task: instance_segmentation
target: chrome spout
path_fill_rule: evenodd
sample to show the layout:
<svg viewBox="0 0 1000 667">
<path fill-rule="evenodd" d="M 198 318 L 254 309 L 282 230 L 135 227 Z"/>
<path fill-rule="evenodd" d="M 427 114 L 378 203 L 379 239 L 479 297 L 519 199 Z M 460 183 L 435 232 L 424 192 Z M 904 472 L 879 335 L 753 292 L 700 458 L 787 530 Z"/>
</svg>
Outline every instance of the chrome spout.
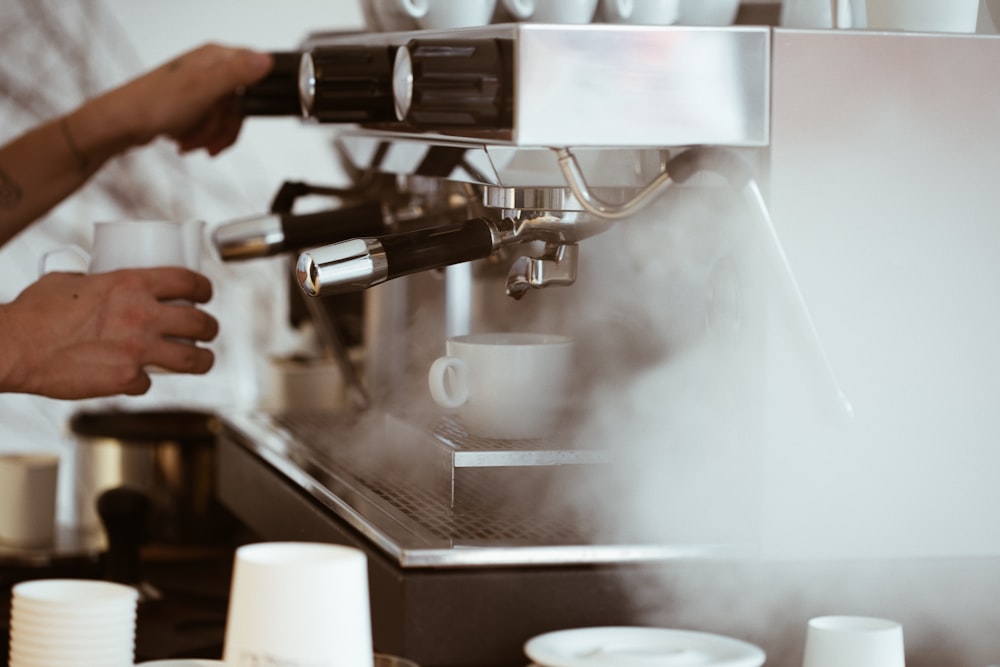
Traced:
<svg viewBox="0 0 1000 667">
<path fill-rule="evenodd" d="M 538 257 L 521 256 L 513 263 L 508 274 L 506 289 L 507 295 L 515 299 L 520 299 L 532 288 L 541 288 L 554 285 L 565 286 L 572 285 L 576 281 L 578 258 L 578 246 L 574 244 L 561 245 L 547 244 L 543 254 Z"/>
</svg>

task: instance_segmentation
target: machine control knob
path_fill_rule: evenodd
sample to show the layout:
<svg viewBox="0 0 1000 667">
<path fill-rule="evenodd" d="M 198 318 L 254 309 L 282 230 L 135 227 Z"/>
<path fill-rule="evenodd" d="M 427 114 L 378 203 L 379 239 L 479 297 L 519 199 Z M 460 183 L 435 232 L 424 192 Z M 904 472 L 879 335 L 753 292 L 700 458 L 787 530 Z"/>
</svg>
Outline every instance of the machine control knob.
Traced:
<svg viewBox="0 0 1000 667">
<path fill-rule="evenodd" d="M 277 52 L 271 54 L 274 63 L 271 71 L 262 79 L 256 83 L 246 87 L 239 96 L 243 114 L 247 116 L 298 116 L 302 115 L 298 91 L 298 75 L 300 67 L 301 52 Z"/>
<path fill-rule="evenodd" d="M 415 39 L 397 50 L 393 70 L 393 90 L 396 118 L 419 127 L 452 127 L 511 128 L 513 97 L 512 66 L 512 46 L 510 40 L 488 39 Z"/>
<path fill-rule="evenodd" d="M 317 48 L 303 55 L 299 72 L 298 87 L 303 113 L 321 122 L 342 123 L 369 123 L 395 120 L 392 87 L 393 56 L 396 48 L 388 46 L 362 46 L 345 45 Z"/>
</svg>

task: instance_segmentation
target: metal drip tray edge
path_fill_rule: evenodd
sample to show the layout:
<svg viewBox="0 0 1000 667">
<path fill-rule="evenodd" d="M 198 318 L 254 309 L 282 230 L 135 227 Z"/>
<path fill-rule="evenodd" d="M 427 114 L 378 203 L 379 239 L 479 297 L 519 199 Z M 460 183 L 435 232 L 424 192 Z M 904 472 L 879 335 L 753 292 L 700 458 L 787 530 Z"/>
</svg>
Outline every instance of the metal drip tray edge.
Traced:
<svg viewBox="0 0 1000 667">
<path fill-rule="evenodd" d="M 288 483 L 300 489 L 336 517 L 349 525 L 400 566 L 407 568 L 459 568 L 605 565 L 658 562 L 682 559 L 742 559 L 752 556 L 752 549 L 741 545 L 658 544 L 534 544 L 517 541 L 463 539 L 459 536 L 443 537 L 435 534 L 348 473 L 332 469 L 310 455 L 313 450 L 264 412 L 236 412 L 220 415 L 224 428 L 239 445 L 264 461 Z"/>
</svg>

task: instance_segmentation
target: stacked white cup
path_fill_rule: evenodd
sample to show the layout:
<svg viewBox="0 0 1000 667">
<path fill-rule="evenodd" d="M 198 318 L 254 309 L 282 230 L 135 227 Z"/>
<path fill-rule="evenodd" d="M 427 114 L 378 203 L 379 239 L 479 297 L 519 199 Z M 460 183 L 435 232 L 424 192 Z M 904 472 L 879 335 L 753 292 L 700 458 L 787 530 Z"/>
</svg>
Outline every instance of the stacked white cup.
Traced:
<svg viewBox="0 0 1000 667">
<path fill-rule="evenodd" d="M 134 588 L 113 582 L 67 579 L 44 579 L 18 583 L 12 590 L 9 667 L 131 667 L 134 663 L 136 616 L 138 594 Z"/>
</svg>

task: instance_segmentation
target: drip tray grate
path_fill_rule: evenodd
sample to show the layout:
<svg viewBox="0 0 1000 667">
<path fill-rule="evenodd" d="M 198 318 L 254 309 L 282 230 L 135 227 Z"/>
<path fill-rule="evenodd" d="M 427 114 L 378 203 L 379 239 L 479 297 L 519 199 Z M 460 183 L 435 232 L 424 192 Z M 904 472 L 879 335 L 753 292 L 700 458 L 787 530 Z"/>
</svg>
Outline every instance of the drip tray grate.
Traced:
<svg viewBox="0 0 1000 667">
<path fill-rule="evenodd" d="M 551 499 L 556 485 L 577 482 L 581 477 L 592 476 L 594 465 L 607 461 L 606 452 L 583 452 L 536 441 L 499 441 L 468 437 L 459 424 L 446 418 L 428 430 L 391 415 L 385 416 L 379 438 L 367 438 L 365 444 L 349 443 L 346 434 L 358 432 L 343 416 L 311 413 L 274 417 L 275 422 L 289 433 L 309 459 L 308 470 L 330 489 L 350 489 L 346 499 L 367 520 L 388 515 L 421 535 L 421 539 L 453 546 L 588 544 L 588 530 L 569 507 L 559 507 Z"/>
</svg>

